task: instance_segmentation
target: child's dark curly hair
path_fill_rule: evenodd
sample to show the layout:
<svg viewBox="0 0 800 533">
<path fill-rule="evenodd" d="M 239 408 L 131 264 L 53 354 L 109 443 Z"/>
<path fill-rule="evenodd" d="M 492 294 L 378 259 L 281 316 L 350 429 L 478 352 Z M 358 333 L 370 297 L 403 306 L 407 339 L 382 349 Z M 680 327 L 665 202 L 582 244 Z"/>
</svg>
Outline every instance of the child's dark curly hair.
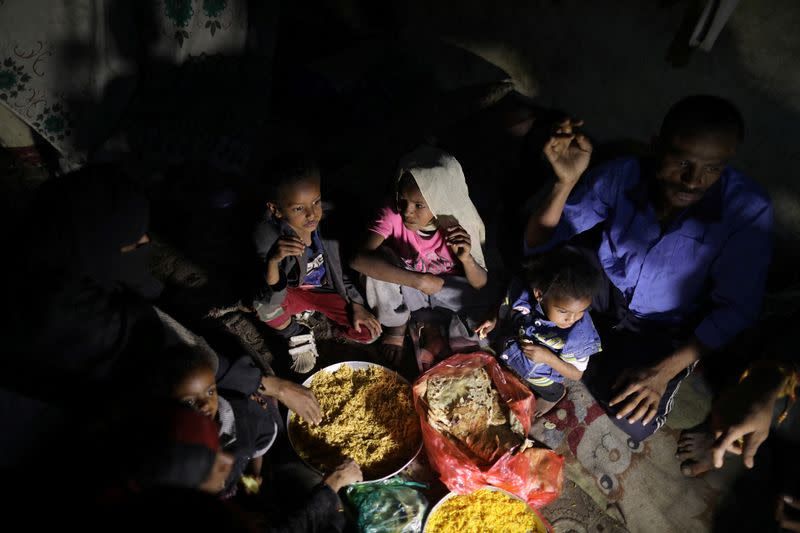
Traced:
<svg viewBox="0 0 800 533">
<path fill-rule="evenodd" d="M 563 246 L 528 260 L 523 268 L 526 282 L 531 291 L 537 290 L 546 296 L 559 298 L 580 299 L 592 299 L 599 292 L 603 285 L 603 278 L 601 273 L 583 253 L 571 246 Z"/>
<path fill-rule="evenodd" d="M 320 169 L 315 159 L 308 154 L 300 153 L 286 153 L 270 161 L 260 179 L 267 201 L 278 203 L 281 199 L 281 196 L 286 189 L 298 183 L 307 181 L 311 178 L 318 178 L 320 174 Z"/>
<path fill-rule="evenodd" d="M 180 344 L 167 348 L 150 362 L 144 384 L 149 390 L 150 395 L 155 398 L 166 399 L 170 398 L 174 389 L 190 375 L 201 369 L 208 369 L 214 372 L 216 368 L 216 363 L 209 354 L 195 347 Z"/>
</svg>

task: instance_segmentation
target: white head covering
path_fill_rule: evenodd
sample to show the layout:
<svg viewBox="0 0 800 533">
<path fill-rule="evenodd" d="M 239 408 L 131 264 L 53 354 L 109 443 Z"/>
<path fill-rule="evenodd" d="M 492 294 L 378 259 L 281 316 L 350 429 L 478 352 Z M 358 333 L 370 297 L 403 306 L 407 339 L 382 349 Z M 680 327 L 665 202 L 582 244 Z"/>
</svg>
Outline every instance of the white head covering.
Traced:
<svg viewBox="0 0 800 533">
<path fill-rule="evenodd" d="M 485 241 L 485 229 L 484 224 L 470 198 L 463 170 L 459 162 L 451 155 L 434 147 L 423 145 L 402 157 L 397 173 L 397 183 L 406 171 L 412 175 L 431 211 L 436 218 L 436 225 L 441 230 L 460 224 L 470 236 L 472 245 L 471 254 L 480 267 L 486 268 L 483 252 Z"/>
</svg>

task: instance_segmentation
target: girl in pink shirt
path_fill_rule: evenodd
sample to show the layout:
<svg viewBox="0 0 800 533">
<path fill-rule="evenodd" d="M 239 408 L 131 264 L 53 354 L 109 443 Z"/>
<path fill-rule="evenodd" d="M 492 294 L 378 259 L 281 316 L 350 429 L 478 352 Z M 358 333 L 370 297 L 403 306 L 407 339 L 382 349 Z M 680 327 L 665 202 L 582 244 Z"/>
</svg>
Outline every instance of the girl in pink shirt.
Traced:
<svg viewBox="0 0 800 533">
<path fill-rule="evenodd" d="M 452 338 L 454 324 L 464 337 L 473 337 L 471 323 L 480 321 L 486 299 L 481 291 L 488 279 L 482 248 L 485 236 L 483 223 L 470 199 L 462 168 L 454 157 L 438 149 L 423 146 L 402 158 L 397 174 L 395 202 L 381 209 L 369 228 L 369 235 L 351 264 L 353 268 L 367 276 L 367 299 L 384 329 L 380 351 L 384 360 L 396 366 L 400 362 L 406 329 L 411 312 L 427 308 L 439 314 L 444 310 L 454 318 L 449 329 Z M 432 363 L 448 346 L 439 327 L 424 322 L 421 338 L 423 367 Z"/>
</svg>

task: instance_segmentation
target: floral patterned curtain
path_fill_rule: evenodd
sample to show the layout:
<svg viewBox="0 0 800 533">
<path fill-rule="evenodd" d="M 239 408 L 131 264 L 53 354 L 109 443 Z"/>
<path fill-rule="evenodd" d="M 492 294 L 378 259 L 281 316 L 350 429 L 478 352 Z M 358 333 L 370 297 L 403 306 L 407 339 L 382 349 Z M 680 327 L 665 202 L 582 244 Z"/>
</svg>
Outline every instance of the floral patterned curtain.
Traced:
<svg viewBox="0 0 800 533">
<path fill-rule="evenodd" d="M 247 50 L 249 34 L 256 30 L 248 22 L 248 12 L 265 9 L 263 3 L 244 0 L 28 0 L 0 0 L 0 102 L 57 149 L 65 169 L 80 167 L 124 123 L 132 105 L 141 109 L 158 108 L 158 101 L 142 102 L 137 97 L 143 85 L 158 86 L 162 94 L 176 83 L 185 90 L 179 79 L 183 64 L 194 64 L 188 70 L 196 73 L 206 58 L 224 57 L 231 60 L 210 62 L 230 72 L 233 58 L 242 58 Z M 271 16 L 263 17 L 262 31 L 270 32 L 276 19 L 275 9 Z M 178 101 L 187 95 L 165 95 L 165 101 Z M 208 71 L 207 79 L 219 78 L 217 73 Z M 148 120 L 158 120 L 160 112 L 147 116 Z M 153 130 L 160 130 L 158 123 L 152 123 Z"/>
</svg>

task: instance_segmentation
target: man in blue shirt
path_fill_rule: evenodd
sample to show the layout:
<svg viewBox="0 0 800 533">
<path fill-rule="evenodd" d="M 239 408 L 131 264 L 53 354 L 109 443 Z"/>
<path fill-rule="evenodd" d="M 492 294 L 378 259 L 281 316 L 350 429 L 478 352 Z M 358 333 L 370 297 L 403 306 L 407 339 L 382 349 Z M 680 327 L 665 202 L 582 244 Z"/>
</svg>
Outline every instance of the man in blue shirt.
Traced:
<svg viewBox="0 0 800 533">
<path fill-rule="evenodd" d="M 611 329 L 603 336 L 604 352 L 592 358 L 583 380 L 620 427 L 638 442 L 662 426 L 672 406 L 673 393 L 703 354 L 721 348 L 755 320 L 759 313 L 771 251 L 772 206 L 765 192 L 754 182 L 727 165 L 743 136 L 743 120 L 734 105 L 720 98 L 701 95 L 686 97 L 672 107 L 664 119 L 653 160 L 631 158 L 612 161 L 585 173 L 593 150 L 589 140 L 573 128 L 581 124 L 565 120 L 543 150 L 557 176 L 555 182 L 529 220 L 525 232 L 525 253 L 532 254 L 540 247 L 563 241 L 601 224 L 602 236 L 597 258 L 610 283 L 609 297 L 594 307 L 610 321 Z"/>
</svg>

